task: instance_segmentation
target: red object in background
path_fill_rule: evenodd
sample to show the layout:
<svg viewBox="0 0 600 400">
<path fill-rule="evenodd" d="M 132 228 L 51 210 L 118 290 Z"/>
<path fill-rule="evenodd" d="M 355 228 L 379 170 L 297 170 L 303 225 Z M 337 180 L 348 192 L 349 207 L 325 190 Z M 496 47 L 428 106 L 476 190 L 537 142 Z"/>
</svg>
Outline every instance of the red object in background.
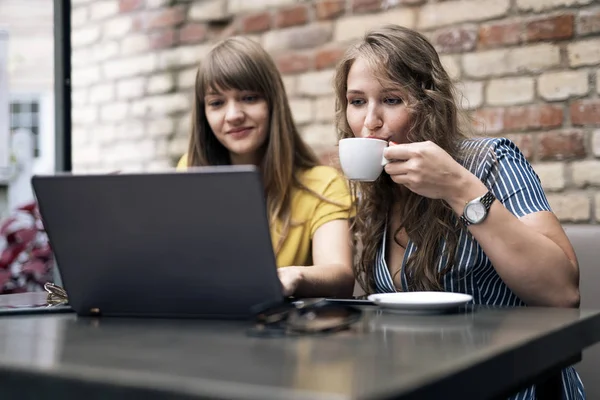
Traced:
<svg viewBox="0 0 600 400">
<path fill-rule="evenodd" d="M 35 201 L 18 207 L 13 214 L 0 224 L 0 294 L 7 293 L 16 293 L 36 291 L 42 291 L 45 283 L 51 281 L 54 262 L 52 251 L 43 227 Z"/>
</svg>

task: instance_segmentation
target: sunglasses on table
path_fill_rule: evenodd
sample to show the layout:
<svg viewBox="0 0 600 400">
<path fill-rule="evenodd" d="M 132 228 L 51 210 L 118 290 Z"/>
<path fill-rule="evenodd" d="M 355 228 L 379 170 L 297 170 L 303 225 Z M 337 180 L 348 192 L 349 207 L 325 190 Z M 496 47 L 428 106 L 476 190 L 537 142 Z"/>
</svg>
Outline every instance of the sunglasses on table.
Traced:
<svg viewBox="0 0 600 400">
<path fill-rule="evenodd" d="M 254 308 L 254 325 L 247 333 L 252 336 L 269 337 L 332 333 L 348 329 L 361 319 L 362 313 L 360 308 L 351 305 L 327 302 L 324 298 L 263 305 Z"/>
</svg>

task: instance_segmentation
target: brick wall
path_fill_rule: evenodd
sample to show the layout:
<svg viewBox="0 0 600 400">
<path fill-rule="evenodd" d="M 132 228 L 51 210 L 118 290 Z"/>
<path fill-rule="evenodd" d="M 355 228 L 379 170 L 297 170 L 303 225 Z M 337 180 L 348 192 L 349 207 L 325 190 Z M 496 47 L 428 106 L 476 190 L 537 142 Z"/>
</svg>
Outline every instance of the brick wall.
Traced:
<svg viewBox="0 0 600 400">
<path fill-rule="evenodd" d="M 414 28 L 428 35 L 438 49 L 447 68 L 464 95 L 463 106 L 472 111 L 477 121 L 476 129 L 485 134 L 507 136 L 516 141 L 531 161 L 541 178 L 553 208 L 562 221 L 583 222 L 600 222 L 600 13 L 598 0 L 297 0 L 95 0 L 72 0 L 73 86 L 73 119 L 74 167 L 79 171 L 123 169 L 128 170 L 153 170 L 169 168 L 186 148 L 195 64 L 216 40 L 236 33 L 248 35 L 260 41 L 275 58 L 284 78 L 296 120 L 306 140 L 327 160 L 335 145 L 331 80 L 334 66 L 349 41 L 360 36 L 367 28 L 385 23 L 395 23 Z"/>
</svg>

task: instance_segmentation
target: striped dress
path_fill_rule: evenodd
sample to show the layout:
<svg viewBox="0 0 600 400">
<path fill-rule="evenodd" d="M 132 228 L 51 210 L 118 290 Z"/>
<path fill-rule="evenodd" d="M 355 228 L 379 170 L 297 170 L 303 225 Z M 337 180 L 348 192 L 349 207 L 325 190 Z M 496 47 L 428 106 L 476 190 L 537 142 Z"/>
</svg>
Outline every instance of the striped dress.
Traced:
<svg viewBox="0 0 600 400">
<path fill-rule="evenodd" d="M 538 177 L 529 163 L 514 143 L 504 138 L 468 140 L 464 145 L 471 155 L 466 158 L 464 165 L 492 190 L 496 198 L 511 212 L 518 217 L 540 211 L 549 211 L 550 207 L 542 188 Z M 455 267 L 444 276 L 443 285 L 446 291 L 472 294 L 474 304 L 505 306 L 525 306 L 524 302 L 513 293 L 496 272 L 489 259 L 466 228 L 461 231 Z M 377 293 L 396 292 L 385 258 L 386 240 L 385 233 L 375 261 L 375 282 Z M 573 367 L 562 370 L 563 400 L 576 400 L 585 399 L 583 384 Z M 416 249 L 415 245 L 409 240 L 405 253 L 401 273 L 402 291 L 408 291 L 408 284 L 404 266 L 408 258 Z M 510 397 L 510 400 L 536 400 L 535 387 L 532 386 Z M 445 262 L 443 258 L 437 268 L 441 270 Z M 445 244 L 442 239 L 440 246 L 444 249 Z"/>
</svg>

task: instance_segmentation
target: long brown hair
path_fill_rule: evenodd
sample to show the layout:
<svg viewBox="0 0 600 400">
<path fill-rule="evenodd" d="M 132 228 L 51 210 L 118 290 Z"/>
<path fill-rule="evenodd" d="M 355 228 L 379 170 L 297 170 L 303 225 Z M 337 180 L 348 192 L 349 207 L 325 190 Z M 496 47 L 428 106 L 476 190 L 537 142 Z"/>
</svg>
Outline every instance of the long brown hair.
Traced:
<svg viewBox="0 0 600 400">
<path fill-rule="evenodd" d="M 294 187 L 304 188 L 296 174 L 319 164 L 318 158 L 301 138 L 292 116 L 282 79 L 272 58 L 259 44 L 248 38 L 242 37 L 233 37 L 224 40 L 215 45 L 198 67 L 196 79 L 191 131 L 188 150 L 188 166 L 227 165 L 231 163 L 228 150 L 217 140 L 208 123 L 205 112 L 205 96 L 208 90 L 216 91 L 231 90 L 250 91 L 258 93 L 266 99 L 269 111 L 269 131 L 264 147 L 264 156 L 260 165 L 271 226 L 279 226 L 280 239 L 275 251 L 277 251 L 291 226 L 291 192 Z"/>
<path fill-rule="evenodd" d="M 411 122 L 408 134 L 408 142 L 433 141 L 458 161 L 464 158 L 460 144 L 468 138 L 459 121 L 459 110 L 456 104 L 455 89 L 434 48 L 423 35 L 409 29 L 393 25 L 387 25 L 366 33 L 362 40 L 350 47 L 337 67 L 335 80 L 336 102 L 336 122 L 340 138 L 354 137 L 346 118 L 347 98 L 347 80 L 350 69 L 358 57 L 368 62 L 379 79 L 402 89 L 407 95 L 405 101 L 411 117 Z M 431 199 L 407 191 L 401 196 L 400 227 L 394 234 L 394 240 L 399 244 L 397 237 L 401 229 L 405 229 L 409 238 L 416 246 L 416 251 L 408 258 L 405 271 L 410 290 L 442 290 L 441 279 L 453 266 L 460 233 L 460 226 L 452 210 L 444 201 Z M 361 243 L 354 268 L 357 279 L 367 294 L 375 291 L 374 272 L 376 257 L 392 207 L 398 200 L 398 187 L 385 172 L 373 183 L 350 182 L 358 200 L 357 214 L 353 226 L 354 235 Z M 441 260 L 446 260 L 446 266 L 439 272 L 438 267 Z M 442 239 L 446 244 L 442 253 L 441 246 Z"/>
</svg>

